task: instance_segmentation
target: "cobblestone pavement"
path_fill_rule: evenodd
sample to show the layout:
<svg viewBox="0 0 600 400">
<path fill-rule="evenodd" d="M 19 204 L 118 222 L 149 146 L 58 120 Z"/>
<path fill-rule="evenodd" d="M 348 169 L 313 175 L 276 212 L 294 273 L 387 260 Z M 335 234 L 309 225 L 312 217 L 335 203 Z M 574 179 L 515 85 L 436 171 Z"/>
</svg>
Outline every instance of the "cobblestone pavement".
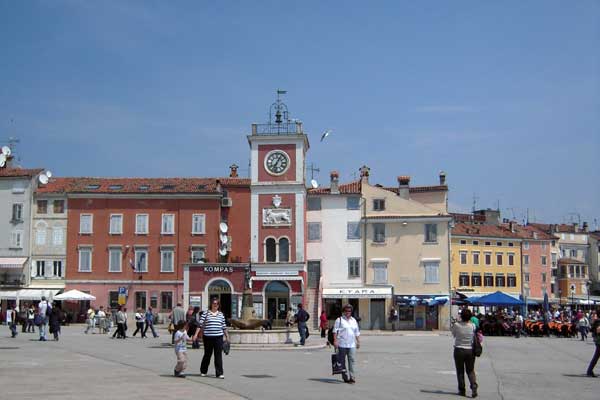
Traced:
<svg viewBox="0 0 600 400">
<path fill-rule="evenodd" d="M 1 399 L 103 399 L 112 398 L 181 399 L 195 398 L 210 399 L 346 399 L 454 399 L 457 387 L 452 358 L 452 338 L 443 333 L 438 335 L 421 334 L 365 336 L 357 356 L 357 385 L 344 384 L 330 372 L 330 349 L 279 351 L 234 351 L 224 359 L 226 380 L 218 380 L 213 376 L 199 377 L 199 367 L 202 350 L 189 350 L 188 378 L 184 379 L 172 377 L 175 360 L 168 333 L 161 329 L 161 338 L 114 340 L 102 334 L 84 334 L 82 326 L 64 327 L 60 342 L 39 342 L 37 334 L 20 333 L 16 339 L 10 339 L 7 326 L 0 326 L 0 377 Z M 576 398 L 580 400 L 600 398 L 600 378 L 588 378 L 583 375 L 594 350 L 593 344 L 572 339 L 546 338 L 504 338 L 490 337 L 485 339 L 483 356 L 475 362 L 482 399 L 559 399 Z M 317 335 L 311 335 L 309 341 L 321 341 Z M 212 365 L 209 374 L 215 374 Z"/>
</svg>

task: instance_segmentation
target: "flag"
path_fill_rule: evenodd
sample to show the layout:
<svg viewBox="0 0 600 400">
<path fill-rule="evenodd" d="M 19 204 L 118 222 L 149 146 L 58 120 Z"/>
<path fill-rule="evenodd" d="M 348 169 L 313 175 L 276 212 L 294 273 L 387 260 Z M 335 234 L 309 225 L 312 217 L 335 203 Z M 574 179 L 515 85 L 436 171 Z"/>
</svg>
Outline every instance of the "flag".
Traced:
<svg viewBox="0 0 600 400">
<path fill-rule="evenodd" d="M 146 253 L 141 253 L 139 258 L 137 267 L 137 271 L 141 271 L 141 266 L 145 258 Z"/>
<path fill-rule="evenodd" d="M 278 95 L 282 94 L 286 94 L 288 92 L 285 90 L 279 90 L 278 88 L 277 93 Z"/>
<path fill-rule="evenodd" d="M 130 258 L 129 263 L 133 271 L 135 271 L 136 270 L 135 265 L 132 259 L 131 260 Z"/>
</svg>

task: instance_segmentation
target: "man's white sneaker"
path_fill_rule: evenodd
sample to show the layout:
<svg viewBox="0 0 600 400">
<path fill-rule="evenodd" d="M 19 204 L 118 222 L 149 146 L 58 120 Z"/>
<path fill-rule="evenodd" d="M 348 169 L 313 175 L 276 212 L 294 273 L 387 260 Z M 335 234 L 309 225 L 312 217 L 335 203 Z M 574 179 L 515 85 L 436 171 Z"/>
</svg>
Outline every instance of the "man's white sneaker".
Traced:
<svg viewBox="0 0 600 400">
<path fill-rule="evenodd" d="M 201 373 L 200 376 L 202 377 L 206 377 L 207 375 L 208 374 Z"/>
<path fill-rule="evenodd" d="M 222 379 L 225 379 L 224 375 L 220 375 L 216 378 Z"/>
</svg>

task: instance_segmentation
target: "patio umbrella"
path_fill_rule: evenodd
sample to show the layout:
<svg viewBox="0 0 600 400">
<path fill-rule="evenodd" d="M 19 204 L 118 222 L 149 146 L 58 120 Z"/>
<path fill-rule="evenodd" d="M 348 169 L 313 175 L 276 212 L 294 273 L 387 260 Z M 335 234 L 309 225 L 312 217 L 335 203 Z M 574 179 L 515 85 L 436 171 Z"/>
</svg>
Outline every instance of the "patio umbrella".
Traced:
<svg viewBox="0 0 600 400">
<path fill-rule="evenodd" d="M 58 295 L 54 296 L 54 300 L 81 301 L 90 301 L 97 300 L 95 296 L 85 293 L 75 289 L 73 289 Z"/>
</svg>

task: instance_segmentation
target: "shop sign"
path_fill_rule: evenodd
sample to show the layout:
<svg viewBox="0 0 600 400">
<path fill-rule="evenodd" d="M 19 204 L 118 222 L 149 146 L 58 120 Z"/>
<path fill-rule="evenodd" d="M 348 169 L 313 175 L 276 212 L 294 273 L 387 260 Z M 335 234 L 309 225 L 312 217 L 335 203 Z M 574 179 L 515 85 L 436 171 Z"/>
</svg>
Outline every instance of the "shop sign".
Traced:
<svg viewBox="0 0 600 400">
<path fill-rule="evenodd" d="M 364 287 L 360 288 L 339 288 L 323 289 L 323 298 L 339 298 L 343 297 L 356 298 L 383 298 L 390 297 L 392 293 L 391 288 L 368 288 Z"/>
<path fill-rule="evenodd" d="M 258 270 L 260 271 L 256 271 L 256 275 L 259 276 L 297 276 L 299 271 L 295 270 L 291 270 L 271 271 L 262 271 Z"/>
<path fill-rule="evenodd" d="M 201 307 L 202 303 L 202 297 L 200 296 L 189 296 L 189 305 L 192 306 L 197 307 L 195 306 Z"/>
<path fill-rule="evenodd" d="M 204 272 L 211 273 L 233 273 L 234 269 L 230 266 L 204 266 L 203 268 Z"/>
</svg>

